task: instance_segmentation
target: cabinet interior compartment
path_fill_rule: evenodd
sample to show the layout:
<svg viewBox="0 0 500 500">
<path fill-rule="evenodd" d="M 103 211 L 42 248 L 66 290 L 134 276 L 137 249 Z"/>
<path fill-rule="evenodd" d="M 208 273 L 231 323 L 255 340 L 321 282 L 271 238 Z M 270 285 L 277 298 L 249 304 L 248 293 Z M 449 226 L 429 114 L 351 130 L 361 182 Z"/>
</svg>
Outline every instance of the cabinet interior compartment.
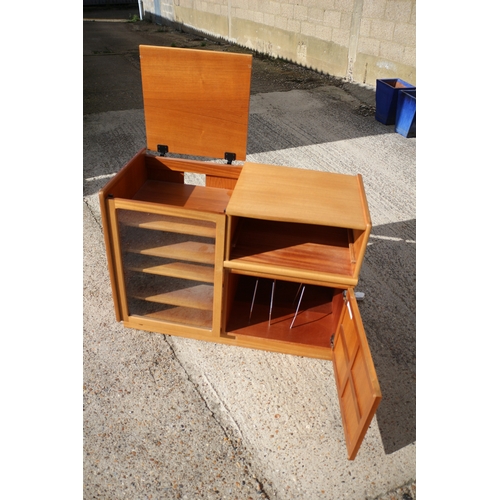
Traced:
<svg viewBox="0 0 500 500">
<path fill-rule="evenodd" d="M 335 288 L 274 279 L 228 272 L 227 277 L 228 296 L 227 300 L 226 333 L 230 335 L 254 337 L 284 342 L 329 348 L 331 340 L 339 322 L 343 290 Z"/>
<path fill-rule="evenodd" d="M 214 286 L 215 240 L 215 222 L 129 210 L 117 209 L 117 216 L 121 247 L 121 257 L 128 315 L 211 329 L 212 321 Z"/>
<path fill-rule="evenodd" d="M 156 156 L 141 150 L 108 184 L 101 192 L 103 200 L 108 197 L 144 202 L 209 213 L 224 214 L 233 189 L 241 171 L 241 167 L 213 163 L 208 161 L 200 161 Z M 200 175 L 204 178 L 204 185 L 197 185 L 186 183 L 186 174 Z"/>
<path fill-rule="evenodd" d="M 258 265 L 260 264 L 297 270 L 352 277 L 355 271 L 356 257 L 355 247 L 353 243 L 353 230 L 348 228 L 334 227 L 309 224 L 257 219 L 242 217 L 233 217 L 233 230 L 229 260 Z"/>
</svg>

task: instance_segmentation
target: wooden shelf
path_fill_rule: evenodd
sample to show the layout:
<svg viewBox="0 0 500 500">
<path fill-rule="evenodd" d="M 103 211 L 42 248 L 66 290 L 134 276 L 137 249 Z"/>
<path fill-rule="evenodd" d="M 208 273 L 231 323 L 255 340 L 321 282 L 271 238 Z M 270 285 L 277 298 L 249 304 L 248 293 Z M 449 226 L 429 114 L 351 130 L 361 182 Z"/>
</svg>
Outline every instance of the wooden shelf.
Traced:
<svg viewBox="0 0 500 500">
<path fill-rule="evenodd" d="M 204 310 L 211 311 L 213 307 L 213 286 L 209 285 L 199 285 L 186 288 L 163 293 L 149 293 L 145 292 L 141 293 L 136 293 L 132 295 L 134 298 L 154 302 L 177 306 L 181 306 Z"/>
<path fill-rule="evenodd" d="M 250 269 L 256 266 L 266 266 L 276 269 L 284 269 L 293 270 L 297 277 L 306 276 L 307 272 L 321 275 L 344 275 L 348 277 L 353 277 L 353 260 L 349 241 L 351 237 L 349 229 L 341 228 L 261 220 L 245 218 L 240 218 L 230 251 L 230 259 L 224 263 L 226 268 Z M 266 272 L 265 267 L 261 271 Z"/>
<path fill-rule="evenodd" d="M 167 216 L 158 214 L 127 210 L 118 210 L 118 214 L 119 222 L 127 226 L 184 234 L 215 238 L 215 223 L 209 221 Z"/>
<path fill-rule="evenodd" d="M 155 247 L 149 247 L 145 244 L 140 245 L 136 243 L 137 246 L 127 246 L 123 249 L 128 252 L 170 259 L 175 259 L 214 265 L 215 259 L 215 244 L 202 243 L 190 241 Z"/>
<path fill-rule="evenodd" d="M 204 266 L 182 262 L 172 262 L 167 264 L 152 266 L 130 266 L 126 268 L 128 270 L 165 276 L 205 282 L 210 283 L 214 283 L 214 268 L 212 267 Z"/>
<path fill-rule="evenodd" d="M 174 307 L 166 310 L 146 314 L 139 316 L 141 317 L 169 322 L 181 325 L 188 325 L 208 329 L 212 329 L 212 311 L 206 310 L 194 309 L 187 307 Z"/>
</svg>

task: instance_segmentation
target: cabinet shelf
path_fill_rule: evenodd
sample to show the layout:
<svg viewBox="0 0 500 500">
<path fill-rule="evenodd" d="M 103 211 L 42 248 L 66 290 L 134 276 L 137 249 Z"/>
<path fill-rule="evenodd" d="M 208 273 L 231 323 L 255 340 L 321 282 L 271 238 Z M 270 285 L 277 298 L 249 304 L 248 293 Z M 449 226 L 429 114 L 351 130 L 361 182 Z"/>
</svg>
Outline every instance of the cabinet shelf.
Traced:
<svg viewBox="0 0 500 500">
<path fill-rule="evenodd" d="M 162 215 L 158 214 L 127 210 L 119 210 L 119 219 L 122 224 L 126 226 L 183 234 L 215 238 L 215 223 L 209 221 Z"/>
<path fill-rule="evenodd" d="M 123 249 L 127 252 L 139 254 L 170 259 L 176 259 L 213 265 L 215 261 L 215 244 L 202 243 L 190 241 L 155 247 L 151 247 L 146 244 L 138 244 L 127 246 Z"/>
<path fill-rule="evenodd" d="M 210 267 L 182 262 L 171 262 L 166 264 L 151 266 L 142 266 L 132 265 L 126 268 L 127 270 L 132 271 L 152 274 L 189 280 L 194 280 L 209 283 L 214 283 L 214 268 Z"/>
<path fill-rule="evenodd" d="M 246 218 L 239 218 L 238 224 L 230 251 L 230 258 L 225 263 L 226 268 L 260 272 L 269 274 L 280 273 L 305 280 L 311 275 L 319 279 L 327 279 L 327 276 L 340 275 L 349 278 L 353 277 L 355 260 L 350 242 L 352 238 L 352 233 L 350 229 L 315 225 L 262 220 Z"/>
<path fill-rule="evenodd" d="M 132 294 L 133 298 L 154 302 L 176 306 L 181 306 L 204 310 L 211 311 L 213 307 L 213 287 L 210 285 L 198 285 L 182 289 L 162 293 L 146 292 Z"/>
<path fill-rule="evenodd" d="M 187 325 L 207 329 L 212 329 L 212 310 L 207 310 L 195 309 L 187 307 L 173 307 L 168 309 L 142 315 L 140 317 L 164 321 L 181 325 Z"/>
</svg>

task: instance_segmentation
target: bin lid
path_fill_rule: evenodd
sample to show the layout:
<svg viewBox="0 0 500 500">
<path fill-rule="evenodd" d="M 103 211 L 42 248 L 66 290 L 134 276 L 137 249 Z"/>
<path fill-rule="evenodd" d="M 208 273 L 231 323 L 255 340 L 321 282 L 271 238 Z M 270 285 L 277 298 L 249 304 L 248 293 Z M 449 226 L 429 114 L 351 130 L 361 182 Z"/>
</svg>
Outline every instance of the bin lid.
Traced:
<svg viewBox="0 0 500 500">
<path fill-rule="evenodd" d="M 158 146 L 167 146 L 169 153 L 216 158 L 225 158 L 226 153 L 233 153 L 236 160 L 245 160 L 246 154 L 249 108 L 252 55 L 194 49 L 188 49 L 139 45 L 147 146 L 149 150 L 158 151 Z"/>
</svg>

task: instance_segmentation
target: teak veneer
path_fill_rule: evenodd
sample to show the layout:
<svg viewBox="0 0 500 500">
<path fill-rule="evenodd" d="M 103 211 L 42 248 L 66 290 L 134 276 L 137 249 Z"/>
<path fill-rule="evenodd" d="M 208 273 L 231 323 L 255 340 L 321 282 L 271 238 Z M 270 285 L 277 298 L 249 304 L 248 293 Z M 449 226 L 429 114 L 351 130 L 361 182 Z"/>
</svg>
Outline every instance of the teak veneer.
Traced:
<svg viewBox="0 0 500 500">
<path fill-rule="evenodd" d="M 147 143 L 99 193 L 116 319 L 127 327 L 250 348 L 332 360 L 334 368 L 349 459 L 354 459 L 382 397 L 353 288 L 357 283 L 372 224 L 361 176 L 340 174 L 245 162 L 250 90 L 251 56 L 186 49 L 140 46 Z M 204 175 L 205 185 L 189 185 L 184 182 L 186 172 Z"/>
</svg>

